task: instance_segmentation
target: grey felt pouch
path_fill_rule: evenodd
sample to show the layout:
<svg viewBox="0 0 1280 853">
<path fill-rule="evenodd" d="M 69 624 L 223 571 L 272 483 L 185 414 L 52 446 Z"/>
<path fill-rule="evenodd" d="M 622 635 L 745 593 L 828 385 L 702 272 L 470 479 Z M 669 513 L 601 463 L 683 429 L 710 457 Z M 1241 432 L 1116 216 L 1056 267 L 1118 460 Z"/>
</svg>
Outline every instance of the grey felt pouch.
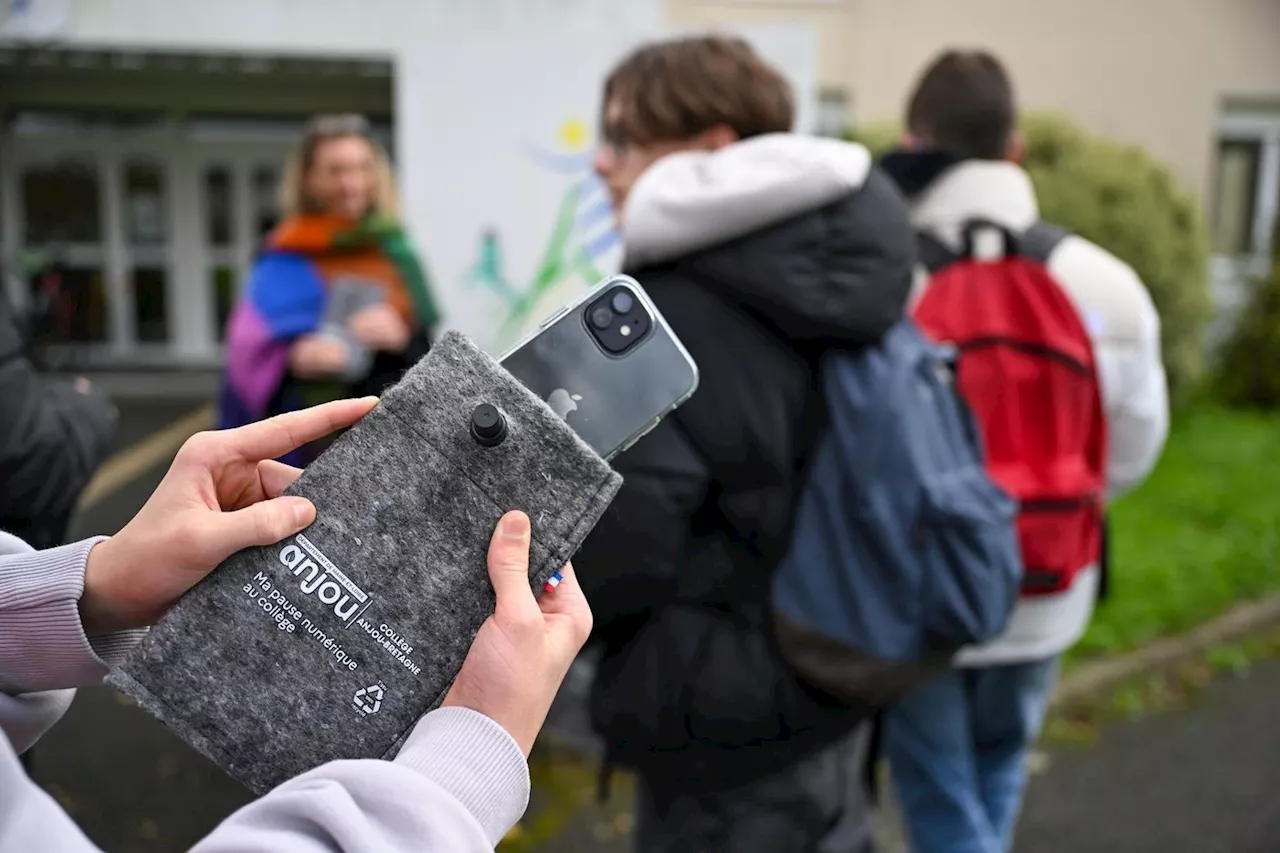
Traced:
<svg viewBox="0 0 1280 853">
<path fill-rule="evenodd" d="M 312 499 L 319 513 L 310 529 L 275 546 L 244 551 L 231 558 L 181 600 L 108 679 L 210 759 L 257 793 L 332 759 L 393 756 L 418 718 L 439 704 L 459 670 L 475 634 L 495 606 L 485 562 L 488 544 L 498 519 L 509 509 L 523 509 L 534 522 L 529 581 L 535 592 L 570 558 L 621 486 L 621 478 L 539 399 L 462 336 L 449 333 L 370 413 L 306 470 L 289 491 Z M 473 412 L 489 403 L 505 416 L 506 436 L 473 429 Z"/>
</svg>

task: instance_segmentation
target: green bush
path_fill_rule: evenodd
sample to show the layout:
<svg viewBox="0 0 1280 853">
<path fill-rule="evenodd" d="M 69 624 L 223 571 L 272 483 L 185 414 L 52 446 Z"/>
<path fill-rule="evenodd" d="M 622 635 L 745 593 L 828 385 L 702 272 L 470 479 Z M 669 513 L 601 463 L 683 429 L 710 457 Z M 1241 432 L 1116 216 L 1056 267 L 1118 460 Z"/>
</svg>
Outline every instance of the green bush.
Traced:
<svg viewBox="0 0 1280 853">
<path fill-rule="evenodd" d="M 1248 301 L 1239 317 L 1232 335 L 1222 353 L 1216 389 L 1227 403 L 1240 407 L 1268 409 L 1280 409 L 1280 228 L 1274 241 L 1277 254 L 1270 276 L 1255 282 Z"/>
<path fill-rule="evenodd" d="M 1024 165 L 1036 188 L 1042 217 L 1102 246 L 1131 265 L 1149 289 L 1162 319 L 1164 359 L 1172 388 L 1181 399 L 1201 375 L 1204 367 L 1203 331 L 1212 309 L 1208 286 L 1209 238 L 1195 197 L 1179 188 L 1171 172 L 1138 147 L 1124 145 L 1089 134 L 1056 116 L 1034 115 L 1025 117 L 1021 125 L 1027 145 Z M 901 135 L 892 124 L 857 129 L 849 135 L 879 155 L 894 145 Z"/>
</svg>

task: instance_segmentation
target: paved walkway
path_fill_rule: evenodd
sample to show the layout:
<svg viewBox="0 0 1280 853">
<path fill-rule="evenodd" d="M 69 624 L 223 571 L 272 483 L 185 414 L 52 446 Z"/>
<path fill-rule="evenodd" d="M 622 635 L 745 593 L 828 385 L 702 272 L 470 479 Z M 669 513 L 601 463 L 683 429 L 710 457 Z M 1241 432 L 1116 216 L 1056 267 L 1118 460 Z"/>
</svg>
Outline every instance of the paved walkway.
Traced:
<svg viewBox="0 0 1280 853">
<path fill-rule="evenodd" d="M 1196 706 L 1108 727 L 1094 747 L 1057 753 L 1032 785 L 1016 849 L 1036 853 L 1183 853 L 1274 853 L 1280 849 L 1280 660 L 1259 664 L 1246 677 L 1221 677 Z"/>
</svg>

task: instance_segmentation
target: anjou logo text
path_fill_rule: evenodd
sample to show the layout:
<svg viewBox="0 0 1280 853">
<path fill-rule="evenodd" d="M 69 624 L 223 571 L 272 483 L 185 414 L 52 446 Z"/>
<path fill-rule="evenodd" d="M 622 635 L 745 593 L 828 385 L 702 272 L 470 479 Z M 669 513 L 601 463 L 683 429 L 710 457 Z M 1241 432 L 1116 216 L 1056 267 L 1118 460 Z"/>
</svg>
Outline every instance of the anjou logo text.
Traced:
<svg viewBox="0 0 1280 853">
<path fill-rule="evenodd" d="M 279 553 L 279 561 L 297 577 L 301 578 L 299 590 L 305 595 L 312 596 L 331 608 L 336 617 L 347 627 L 372 603 L 370 597 L 333 564 L 322 552 L 302 534 L 298 534 L 292 543 L 285 546 Z"/>
</svg>

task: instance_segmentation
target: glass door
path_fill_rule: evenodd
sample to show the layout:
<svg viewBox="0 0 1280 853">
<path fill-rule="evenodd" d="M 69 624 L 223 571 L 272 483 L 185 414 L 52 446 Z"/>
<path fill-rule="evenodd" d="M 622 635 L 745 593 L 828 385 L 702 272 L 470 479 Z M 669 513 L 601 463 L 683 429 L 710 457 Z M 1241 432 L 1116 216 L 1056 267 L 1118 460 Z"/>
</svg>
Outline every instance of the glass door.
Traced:
<svg viewBox="0 0 1280 853">
<path fill-rule="evenodd" d="M 277 191 L 289 145 L 254 143 L 198 147 L 193 161 L 199 176 L 202 221 L 200 229 L 205 269 L 203 279 L 209 295 L 211 334 L 219 346 L 224 342 L 226 323 L 246 281 L 254 260 L 278 220 Z"/>
<path fill-rule="evenodd" d="M 139 138 L 105 132 L 70 133 L 59 127 L 56 132 L 17 133 L 1 141 L 5 155 L 0 166 L 0 204 L 5 214 L 3 245 L 6 265 L 26 283 L 19 301 L 38 313 L 40 342 L 53 359 L 95 363 L 146 360 L 149 353 L 163 357 L 172 344 L 176 303 L 174 298 L 173 147 L 162 134 Z"/>
<path fill-rule="evenodd" d="M 13 267 L 27 284 L 22 302 L 44 315 L 39 332 L 43 345 L 85 347 L 122 344 L 124 335 L 112 312 L 111 271 L 106 244 L 110 209 L 106 174 L 100 152 L 89 148 L 16 148 L 5 189 L 14 195 L 10 201 L 12 221 L 8 244 Z"/>
<path fill-rule="evenodd" d="M 173 239 L 174 224 L 170 191 L 170 157 L 133 153 L 121 156 L 116 167 L 120 173 L 120 193 L 123 246 L 124 299 L 129 312 L 124 321 L 127 336 L 134 348 L 167 351 L 173 343 L 175 303 L 173 291 L 175 287 Z"/>
</svg>

